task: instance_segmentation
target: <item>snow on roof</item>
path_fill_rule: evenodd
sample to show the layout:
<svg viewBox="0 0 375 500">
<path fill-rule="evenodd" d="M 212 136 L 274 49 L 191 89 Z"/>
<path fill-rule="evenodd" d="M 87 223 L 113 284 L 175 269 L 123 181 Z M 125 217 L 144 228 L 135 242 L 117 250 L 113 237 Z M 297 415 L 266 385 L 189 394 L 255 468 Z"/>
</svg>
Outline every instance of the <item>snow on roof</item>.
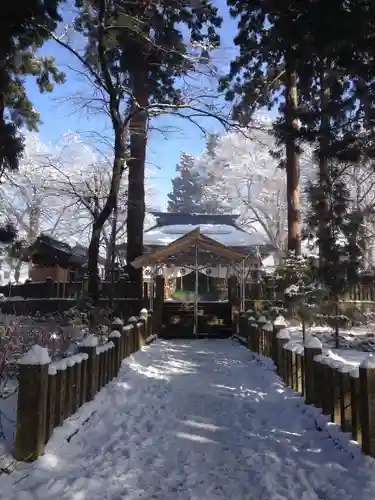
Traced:
<svg viewBox="0 0 375 500">
<path fill-rule="evenodd" d="M 238 247 L 259 246 L 268 244 L 266 238 L 261 234 L 256 233 L 250 234 L 236 227 L 225 224 L 200 224 L 198 225 L 186 224 L 170 225 L 152 228 L 144 233 L 144 246 L 162 246 L 167 245 L 186 234 L 199 227 L 202 234 L 209 237 L 226 246 Z"/>
</svg>

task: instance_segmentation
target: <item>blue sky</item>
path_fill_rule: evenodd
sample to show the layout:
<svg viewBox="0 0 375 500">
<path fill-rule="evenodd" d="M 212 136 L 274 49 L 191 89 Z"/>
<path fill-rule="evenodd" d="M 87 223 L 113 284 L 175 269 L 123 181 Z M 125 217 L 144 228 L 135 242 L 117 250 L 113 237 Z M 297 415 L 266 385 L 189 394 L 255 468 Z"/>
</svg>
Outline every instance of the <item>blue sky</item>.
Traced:
<svg viewBox="0 0 375 500">
<path fill-rule="evenodd" d="M 100 137 L 109 137 L 110 131 L 109 122 L 98 113 L 89 113 L 83 109 L 79 109 L 78 103 L 74 101 L 74 94 L 85 95 L 86 80 L 72 69 L 80 69 L 74 57 L 54 42 L 49 42 L 43 47 L 42 53 L 55 56 L 58 66 L 67 74 L 67 82 L 63 85 L 57 86 L 52 94 L 40 94 L 32 78 L 27 83 L 27 91 L 36 109 L 40 112 L 42 123 L 39 128 L 42 142 L 56 141 L 65 133 L 69 131 L 78 132 L 83 136 L 95 147 L 102 149 Z M 156 202 L 161 208 L 171 187 L 170 179 L 174 176 L 176 166 L 182 151 L 195 155 L 203 150 L 205 142 L 202 132 L 195 126 L 184 120 L 167 116 L 156 119 L 154 125 L 159 128 L 169 127 L 178 128 L 178 131 L 169 133 L 166 139 L 159 131 L 152 131 L 149 138 L 147 161 L 154 171 L 152 183 L 157 189 L 158 195 Z M 230 18 L 226 4 L 224 0 L 213 0 L 219 9 L 224 21 L 221 31 L 222 46 L 215 57 L 222 67 L 226 65 L 234 53 L 233 38 L 236 32 L 236 22 Z M 223 129 L 217 121 L 209 119 L 202 119 L 201 125 L 210 132 L 219 132 Z"/>
</svg>

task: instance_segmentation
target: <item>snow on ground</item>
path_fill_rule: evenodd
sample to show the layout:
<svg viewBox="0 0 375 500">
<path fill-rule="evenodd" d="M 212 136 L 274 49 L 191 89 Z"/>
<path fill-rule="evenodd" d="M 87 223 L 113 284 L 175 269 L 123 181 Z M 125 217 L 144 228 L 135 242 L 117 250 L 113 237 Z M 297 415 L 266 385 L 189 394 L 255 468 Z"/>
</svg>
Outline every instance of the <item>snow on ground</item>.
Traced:
<svg viewBox="0 0 375 500">
<path fill-rule="evenodd" d="M 375 352 L 375 324 L 371 324 L 359 326 L 349 329 L 340 328 L 339 335 L 340 348 L 344 350 L 352 350 L 364 352 Z M 307 336 L 312 335 L 316 336 L 328 348 L 333 348 L 335 345 L 335 333 L 333 329 L 328 326 L 315 326 L 307 328 Z M 302 338 L 302 327 L 298 326 L 299 327 L 290 327 L 288 328 L 292 333 L 295 338 Z"/>
<path fill-rule="evenodd" d="M 0 477 L 0 499 L 42 500 L 226 500 L 230 499 L 263 500 L 324 500 L 373 499 L 375 494 L 374 461 L 361 455 L 353 455 L 341 448 L 323 431 L 318 430 L 313 409 L 304 405 L 301 398 L 283 385 L 266 359 L 254 356 L 235 340 L 199 340 L 190 342 L 176 341 L 158 341 L 124 362 L 119 377 L 101 391 L 94 402 L 86 405 L 54 434 L 46 449 L 46 454 L 33 464 L 19 466 L 14 474 Z"/>
<path fill-rule="evenodd" d="M 369 331 L 370 327 L 355 327 L 350 330 L 340 330 L 340 349 L 335 349 L 334 330 L 327 326 L 320 327 L 316 326 L 306 329 L 306 338 L 313 336 L 318 338 L 323 343 L 323 353 L 331 358 L 348 365 L 359 366 L 363 360 L 367 358 L 370 353 L 374 353 L 375 349 L 375 343 L 372 339 L 375 335 Z M 303 344 L 303 337 L 301 327 L 287 327 L 291 338 L 289 345 Z"/>
</svg>

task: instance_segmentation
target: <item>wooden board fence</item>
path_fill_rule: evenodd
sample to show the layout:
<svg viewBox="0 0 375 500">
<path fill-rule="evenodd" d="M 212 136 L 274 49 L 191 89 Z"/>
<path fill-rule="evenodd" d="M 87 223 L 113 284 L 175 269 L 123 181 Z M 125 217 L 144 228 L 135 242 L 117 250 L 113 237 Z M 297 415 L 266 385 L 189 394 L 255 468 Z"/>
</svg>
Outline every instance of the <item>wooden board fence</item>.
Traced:
<svg viewBox="0 0 375 500">
<path fill-rule="evenodd" d="M 148 316 L 147 311 L 142 310 L 140 318 L 131 317 L 128 325 L 124 326 L 121 320 L 114 320 L 107 344 L 98 345 L 98 338 L 93 335 L 87 336 L 79 347 L 79 353 L 58 361 L 51 361 L 46 348 L 36 345 L 19 361 L 19 380 L 16 437 L 14 447 L 14 455 L 17 460 L 33 461 L 43 454 L 45 445 L 52 435 L 54 428 L 60 426 L 85 403 L 91 401 L 102 388 L 118 375 L 122 360 L 156 338 L 152 330 L 152 318 Z"/>
</svg>

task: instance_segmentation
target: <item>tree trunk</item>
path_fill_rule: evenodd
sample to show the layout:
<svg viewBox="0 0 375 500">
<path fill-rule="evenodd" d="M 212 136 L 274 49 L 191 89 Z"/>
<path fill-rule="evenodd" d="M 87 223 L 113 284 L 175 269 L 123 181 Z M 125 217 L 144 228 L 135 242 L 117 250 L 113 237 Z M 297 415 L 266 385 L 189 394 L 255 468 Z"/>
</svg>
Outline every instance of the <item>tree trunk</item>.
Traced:
<svg viewBox="0 0 375 500">
<path fill-rule="evenodd" d="M 128 200 L 127 223 L 127 249 L 126 253 L 127 267 L 130 281 L 134 282 L 134 292 L 136 297 L 142 297 L 143 291 L 143 270 L 132 268 L 131 263 L 143 253 L 143 232 L 145 213 L 145 168 L 147 137 L 147 127 L 148 117 L 146 112 L 138 111 L 131 120 L 130 129 L 130 158 L 128 162 Z M 141 107 L 148 105 L 147 72 L 140 73 L 134 76 L 133 83 L 133 89 L 135 100 Z"/>
<path fill-rule="evenodd" d="M 321 71 L 320 80 L 320 101 L 321 111 L 319 137 L 319 152 L 318 156 L 319 164 L 319 206 L 320 204 L 318 233 L 319 241 L 319 266 L 324 267 L 324 251 L 325 243 L 330 237 L 330 213 L 328 195 L 330 188 L 330 182 L 328 158 L 327 154 L 329 143 L 328 135 L 330 131 L 330 122 L 327 108 L 329 104 L 330 95 L 330 91 L 327 79 L 326 69 L 324 66 Z"/>
<path fill-rule="evenodd" d="M 112 311 L 113 309 L 113 303 L 114 295 L 113 297 L 114 289 L 115 268 L 116 246 L 117 222 L 117 202 L 113 210 L 112 219 L 110 239 L 110 280 L 111 284 L 109 294 L 109 306 Z"/>
<path fill-rule="evenodd" d="M 104 224 L 117 205 L 118 196 L 122 175 L 124 170 L 125 154 L 125 149 L 123 132 L 120 127 L 115 133 L 114 160 L 112 174 L 110 192 L 103 208 L 97 215 L 93 223 L 93 229 L 88 251 L 88 293 L 95 306 L 98 304 L 100 297 L 100 280 L 98 270 L 100 239 Z"/>
<path fill-rule="evenodd" d="M 288 251 L 294 252 L 297 256 L 301 254 L 301 233 L 300 210 L 300 171 L 299 154 L 296 142 L 297 120 L 297 79 L 296 72 L 288 69 L 286 71 L 285 96 L 285 118 L 287 126 L 286 151 L 286 175 L 287 179 L 288 237 Z"/>
</svg>

